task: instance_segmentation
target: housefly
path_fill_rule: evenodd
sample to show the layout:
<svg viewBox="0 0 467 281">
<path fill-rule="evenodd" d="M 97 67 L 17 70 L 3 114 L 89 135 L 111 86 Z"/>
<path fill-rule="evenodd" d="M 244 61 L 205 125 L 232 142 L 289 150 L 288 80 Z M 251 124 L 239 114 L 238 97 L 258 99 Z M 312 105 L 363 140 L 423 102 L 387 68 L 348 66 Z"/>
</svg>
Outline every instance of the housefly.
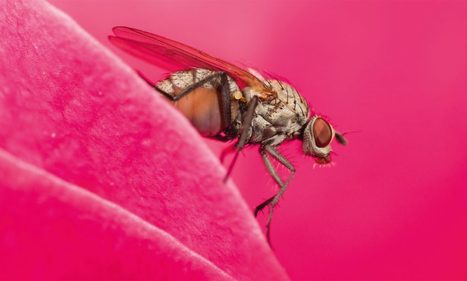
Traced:
<svg viewBox="0 0 467 281">
<path fill-rule="evenodd" d="M 326 118 L 312 112 L 304 98 L 288 83 L 278 80 L 265 78 L 256 71 L 244 69 L 179 42 L 148 32 L 124 26 L 113 27 L 113 34 L 108 39 L 116 46 L 146 61 L 173 71 L 167 78 L 155 83 L 141 75 L 155 90 L 170 100 L 189 120 L 201 135 L 223 141 L 236 141 L 232 151 L 237 151 L 227 174 L 229 174 L 239 152 L 247 145 L 258 145 L 266 169 L 280 188 L 276 194 L 257 206 L 254 211 L 255 217 L 264 207 L 269 207 L 269 214 L 266 226 L 268 242 L 270 237 L 270 226 L 274 209 L 295 173 L 295 167 L 276 149 L 285 141 L 296 139 L 302 140 L 303 154 L 313 157 L 317 164 L 326 164 L 331 162 L 331 144 L 334 139 L 342 145 L 347 144 L 344 136 L 336 131 Z M 287 168 L 291 173 L 285 180 L 280 177 L 270 161 L 271 157 Z M 173 69 L 174 65 L 178 70 Z"/>
</svg>

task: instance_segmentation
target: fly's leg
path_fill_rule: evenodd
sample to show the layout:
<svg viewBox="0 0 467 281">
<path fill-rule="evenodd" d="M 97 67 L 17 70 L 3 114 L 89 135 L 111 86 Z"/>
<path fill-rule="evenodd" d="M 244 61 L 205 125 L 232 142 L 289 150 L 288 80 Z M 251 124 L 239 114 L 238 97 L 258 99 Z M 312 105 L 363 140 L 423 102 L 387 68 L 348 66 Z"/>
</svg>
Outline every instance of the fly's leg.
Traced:
<svg viewBox="0 0 467 281">
<path fill-rule="evenodd" d="M 260 148 L 260 152 L 264 163 L 267 169 L 270 174 L 274 179 L 280 188 L 279 192 L 256 207 L 254 212 L 256 217 L 257 213 L 269 205 L 270 209 L 268 218 L 266 226 L 266 233 L 268 242 L 270 243 L 270 226 L 272 219 L 274 207 L 275 207 L 286 190 L 288 185 L 290 181 L 293 177 L 295 173 L 295 168 L 283 155 L 279 153 L 275 147 L 269 145 L 265 145 Z M 277 172 L 272 165 L 272 164 L 267 155 L 268 154 L 274 158 L 287 168 L 289 169 L 291 173 L 285 182 L 282 181 Z"/>
<path fill-rule="evenodd" d="M 275 196 L 273 196 L 271 197 L 260 204 L 255 208 L 254 213 L 255 218 L 261 210 L 262 211 L 266 206 L 267 206 L 271 203 Z"/>
<path fill-rule="evenodd" d="M 277 150 L 276 148 L 269 145 L 265 145 L 260 148 L 260 152 L 262 156 L 264 162 L 270 174 L 274 179 L 278 185 L 282 188 L 284 184 L 273 167 L 270 161 L 267 157 L 267 152 L 283 165 L 290 170 L 291 174 L 287 180 L 286 183 L 290 182 L 295 173 L 295 169 L 291 163 L 281 154 Z M 272 202 L 277 195 L 282 195 L 285 191 L 272 197 L 266 200 L 255 208 L 255 216 L 263 209 Z"/>
<path fill-rule="evenodd" d="M 236 152 L 234 157 L 231 163 L 228 168 L 226 176 L 224 178 L 224 182 L 227 180 L 231 172 L 241 150 L 242 150 L 246 143 L 246 139 L 249 131 L 255 114 L 255 110 L 258 103 L 258 98 L 259 97 L 255 96 L 249 101 L 248 105 L 247 110 L 243 119 L 242 126 L 240 130 L 240 134 L 239 141 L 236 143 L 235 148 Z"/>
<path fill-rule="evenodd" d="M 256 107 L 258 104 L 258 97 L 254 96 L 250 101 L 248 105 L 246 113 L 242 123 L 242 127 L 240 131 L 240 137 L 238 142 L 236 145 L 237 149 L 239 149 L 243 148 L 246 143 L 246 139 L 248 135 L 249 130 L 251 127 L 253 118 L 254 118 Z"/>
</svg>

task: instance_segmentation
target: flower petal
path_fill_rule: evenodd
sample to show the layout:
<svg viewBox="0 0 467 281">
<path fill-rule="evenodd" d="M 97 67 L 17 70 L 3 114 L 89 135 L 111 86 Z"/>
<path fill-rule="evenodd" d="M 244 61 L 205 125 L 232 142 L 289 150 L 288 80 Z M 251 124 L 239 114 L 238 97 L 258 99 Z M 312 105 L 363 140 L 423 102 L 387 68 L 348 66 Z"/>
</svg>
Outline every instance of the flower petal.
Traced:
<svg viewBox="0 0 467 281">
<path fill-rule="evenodd" d="M 105 200 L 86 190 L 65 182 L 46 172 L 23 162 L 0 150 L 0 206 L 1 211 L 0 236 L 0 246 L 2 253 L 0 260 L 3 269 L 0 273 L 0 279 L 23 279 L 36 280 L 64 278 L 89 279 L 98 277 L 106 279 L 155 279 L 184 280 L 188 279 L 207 280 L 231 280 L 231 278 L 211 263 L 185 247 L 178 241 L 166 233 L 117 205 Z"/>
<path fill-rule="evenodd" d="M 11 154 L 68 182 L 86 189 L 116 204 L 169 233 L 190 249 L 196 252 L 236 279 L 288 279 L 287 275 L 272 253 L 249 209 L 233 185 L 223 185 L 224 170 L 199 136 L 186 120 L 149 88 L 125 65 L 88 35 L 66 16 L 45 2 L 32 1 L 2 1 L 0 6 L 9 12 L 0 14 L 0 30 L 3 37 L 0 43 L 0 147 Z"/>
</svg>

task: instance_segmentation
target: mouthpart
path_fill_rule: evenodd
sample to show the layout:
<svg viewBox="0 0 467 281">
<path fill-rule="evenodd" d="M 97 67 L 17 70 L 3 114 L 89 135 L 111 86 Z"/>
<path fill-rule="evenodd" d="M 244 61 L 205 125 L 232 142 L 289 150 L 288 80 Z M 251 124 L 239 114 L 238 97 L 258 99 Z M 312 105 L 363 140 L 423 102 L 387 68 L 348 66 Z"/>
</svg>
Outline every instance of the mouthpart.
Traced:
<svg viewBox="0 0 467 281">
<path fill-rule="evenodd" d="M 313 156 L 315 163 L 320 164 L 320 165 L 323 164 L 327 164 L 331 163 L 332 160 L 330 155 L 328 154 L 329 155 L 321 156 L 322 155 L 318 156 Z"/>
</svg>

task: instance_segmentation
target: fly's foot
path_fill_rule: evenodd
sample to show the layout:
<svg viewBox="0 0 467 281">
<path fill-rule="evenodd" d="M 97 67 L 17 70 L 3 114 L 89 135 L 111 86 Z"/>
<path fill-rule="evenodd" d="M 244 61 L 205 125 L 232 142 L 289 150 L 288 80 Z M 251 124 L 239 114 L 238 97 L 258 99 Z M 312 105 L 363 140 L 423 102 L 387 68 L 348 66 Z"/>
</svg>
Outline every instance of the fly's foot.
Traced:
<svg viewBox="0 0 467 281">
<path fill-rule="evenodd" d="M 272 249 L 272 246 L 270 236 L 271 220 L 272 222 L 273 211 L 276 204 L 272 203 L 268 206 L 270 206 L 269 210 L 270 209 L 267 223 L 266 224 L 266 236 L 268 243 Z"/>
<path fill-rule="evenodd" d="M 274 207 L 277 205 L 277 196 L 273 196 L 259 205 L 255 208 L 254 213 L 255 217 L 257 216 L 260 211 L 262 211 L 265 207 L 269 206 L 269 212 L 268 219 L 266 225 L 266 237 L 269 245 L 272 247 L 270 236 L 270 230 L 273 214 Z"/>
<path fill-rule="evenodd" d="M 254 211 L 254 216 L 257 217 L 258 213 L 261 211 L 267 206 L 274 200 L 274 196 L 270 198 L 265 201 L 256 207 Z"/>
</svg>

